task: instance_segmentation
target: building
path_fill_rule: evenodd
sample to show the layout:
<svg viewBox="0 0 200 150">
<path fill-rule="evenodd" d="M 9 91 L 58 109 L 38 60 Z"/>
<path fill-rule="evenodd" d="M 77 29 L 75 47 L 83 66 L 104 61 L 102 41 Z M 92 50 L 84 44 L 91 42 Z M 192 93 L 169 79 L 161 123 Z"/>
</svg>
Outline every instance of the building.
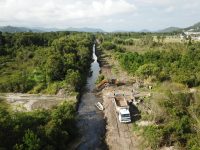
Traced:
<svg viewBox="0 0 200 150">
<path fill-rule="evenodd" d="M 193 40 L 200 40 L 200 32 L 195 32 L 191 30 L 188 31 L 183 33 L 185 34 L 188 39 L 189 35 L 192 39 Z"/>
</svg>

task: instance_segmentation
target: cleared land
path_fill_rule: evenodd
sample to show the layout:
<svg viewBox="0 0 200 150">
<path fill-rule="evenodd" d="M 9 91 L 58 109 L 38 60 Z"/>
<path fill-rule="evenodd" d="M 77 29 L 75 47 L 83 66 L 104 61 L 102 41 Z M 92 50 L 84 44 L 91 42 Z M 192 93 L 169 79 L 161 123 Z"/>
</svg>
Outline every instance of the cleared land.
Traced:
<svg viewBox="0 0 200 150">
<path fill-rule="evenodd" d="M 4 94 L 0 94 L 0 98 L 5 99 L 11 106 L 14 111 L 31 111 L 37 109 L 49 109 L 53 107 L 66 100 L 76 100 L 76 96 L 66 96 L 50 95 L 32 94 L 13 93 L 6 93 Z"/>
</svg>

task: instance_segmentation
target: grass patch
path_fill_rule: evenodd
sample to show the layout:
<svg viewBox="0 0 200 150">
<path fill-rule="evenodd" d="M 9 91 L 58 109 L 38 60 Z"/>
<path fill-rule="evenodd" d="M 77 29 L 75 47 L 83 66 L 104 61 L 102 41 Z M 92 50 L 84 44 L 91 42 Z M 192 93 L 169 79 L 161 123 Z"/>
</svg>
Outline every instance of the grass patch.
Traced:
<svg viewBox="0 0 200 150">
<path fill-rule="evenodd" d="M 95 83 L 98 84 L 103 80 L 105 79 L 104 75 L 100 74 L 97 79 Z"/>
</svg>

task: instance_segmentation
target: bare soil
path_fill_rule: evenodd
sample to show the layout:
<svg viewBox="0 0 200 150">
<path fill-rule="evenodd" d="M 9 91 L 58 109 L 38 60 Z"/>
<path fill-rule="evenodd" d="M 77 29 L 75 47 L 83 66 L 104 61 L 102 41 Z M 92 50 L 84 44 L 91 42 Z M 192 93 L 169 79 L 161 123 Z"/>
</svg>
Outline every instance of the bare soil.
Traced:
<svg viewBox="0 0 200 150">
<path fill-rule="evenodd" d="M 49 109 L 57 105 L 65 100 L 71 100 L 76 101 L 76 96 L 65 96 L 65 97 L 54 95 L 48 95 L 36 94 L 32 94 L 14 93 L 3 93 L 5 94 L 0 94 L 0 97 L 4 99 L 10 104 L 13 109 L 13 110 L 18 111 L 31 111 L 37 109 Z"/>
</svg>

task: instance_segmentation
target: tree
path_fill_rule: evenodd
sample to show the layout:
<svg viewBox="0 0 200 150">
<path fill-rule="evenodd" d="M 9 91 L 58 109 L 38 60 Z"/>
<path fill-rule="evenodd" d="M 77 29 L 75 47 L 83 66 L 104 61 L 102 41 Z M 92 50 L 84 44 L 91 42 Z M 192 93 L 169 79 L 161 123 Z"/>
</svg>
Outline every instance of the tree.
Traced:
<svg viewBox="0 0 200 150">
<path fill-rule="evenodd" d="M 154 44 L 153 37 L 151 36 L 146 36 L 142 38 L 141 41 L 142 46 L 143 45 L 147 45 L 152 46 Z"/>
<path fill-rule="evenodd" d="M 153 64 L 143 64 L 145 65 L 140 66 L 136 72 L 137 75 L 141 76 L 146 78 L 153 75 L 157 76 L 159 72 L 160 68 L 159 70 L 159 66 L 158 68 L 157 65 Z"/>
<path fill-rule="evenodd" d="M 3 55 L 7 54 L 6 53 L 3 46 L 3 36 L 1 30 L 0 32 L 0 56 Z"/>
<path fill-rule="evenodd" d="M 79 72 L 77 71 L 71 70 L 73 69 L 69 69 L 67 72 L 67 74 L 65 78 L 66 82 L 72 87 L 76 88 L 80 87 L 81 83 L 81 76 Z"/>
<path fill-rule="evenodd" d="M 192 45 L 192 39 L 190 35 L 188 37 L 188 45 Z"/>
<path fill-rule="evenodd" d="M 68 53 L 64 54 L 64 60 L 65 68 L 68 69 L 74 69 L 76 65 L 77 61 L 76 63 L 77 58 L 76 54 L 72 53 Z"/>
<path fill-rule="evenodd" d="M 160 43 L 161 37 L 159 34 L 157 37 L 158 43 Z"/>
<path fill-rule="evenodd" d="M 3 44 L 3 36 L 1 30 L 0 32 L 0 46 L 4 45 Z"/>
<path fill-rule="evenodd" d="M 166 38 L 167 37 L 163 35 L 161 38 L 162 44 Z"/>
<path fill-rule="evenodd" d="M 58 80 L 62 80 L 64 73 L 63 75 L 63 70 L 64 66 L 62 58 L 58 55 L 54 54 L 56 55 L 52 55 L 48 57 L 47 61 L 45 66 L 47 75 L 47 79 L 50 83 L 50 81 Z"/>
<path fill-rule="evenodd" d="M 23 138 L 23 144 L 22 144 L 16 147 L 18 148 L 15 149 L 30 150 L 39 150 L 41 146 L 40 144 L 40 140 L 34 132 L 28 129 L 25 133 L 24 137 Z"/>
<path fill-rule="evenodd" d="M 110 42 L 104 42 L 102 45 L 103 48 L 107 50 L 111 50 L 116 48 L 117 46 L 114 44 Z"/>
</svg>

